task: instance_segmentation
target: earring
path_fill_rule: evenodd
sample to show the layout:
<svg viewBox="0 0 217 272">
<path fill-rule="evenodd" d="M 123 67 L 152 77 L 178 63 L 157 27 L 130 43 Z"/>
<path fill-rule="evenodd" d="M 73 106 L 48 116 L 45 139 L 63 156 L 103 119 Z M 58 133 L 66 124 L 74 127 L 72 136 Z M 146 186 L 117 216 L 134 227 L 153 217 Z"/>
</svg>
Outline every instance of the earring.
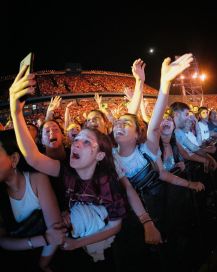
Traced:
<svg viewBox="0 0 217 272">
<path fill-rule="evenodd" d="M 16 167 L 12 166 L 15 174 L 17 174 L 17 170 L 16 166 L 14 166 Z"/>
</svg>

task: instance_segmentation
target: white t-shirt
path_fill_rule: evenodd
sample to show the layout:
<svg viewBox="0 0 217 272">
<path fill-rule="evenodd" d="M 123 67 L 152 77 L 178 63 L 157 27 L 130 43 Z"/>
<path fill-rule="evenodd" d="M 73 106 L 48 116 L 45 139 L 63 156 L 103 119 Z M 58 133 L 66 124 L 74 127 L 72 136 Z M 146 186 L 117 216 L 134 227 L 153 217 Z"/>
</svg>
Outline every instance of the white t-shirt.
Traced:
<svg viewBox="0 0 217 272">
<path fill-rule="evenodd" d="M 198 124 L 200 128 L 201 133 L 202 141 L 206 140 L 210 138 L 210 134 L 208 124 L 206 123 L 204 123 L 200 121 L 199 120 Z"/>
<path fill-rule="evenodd" d="M 144 158 L 143 154 L 145 153 L 154 161 L 155 161 L 159 158 L 161 154 L 160 150 L 159 150 L 157 155 L 154 155 L 148 148 L 146 143 L 145 143 L 138 146 L 137 146 L 132 154 L 126 157 L 120 156 L 118 153 L 118 148 L 113 148 L 113 155 L 116 166 L 116 171 L 117 169 L 117 163 L 118 165 L 118 169 L 119 167 L 122 172 L 122 176 L 125 176 L 130 178 L 134 176 L 136 174 L 147 164 L 147 160 Z M 118 173 L 119 177 L 121 176 Z"/>
<path fill-rule="evenodd" d="M 190 131 L 189 132 L 185 132 L 186 135 L 189 140 L 195 145 L 199 146 L 199 144 L 195 135 Z"/>
</svg>

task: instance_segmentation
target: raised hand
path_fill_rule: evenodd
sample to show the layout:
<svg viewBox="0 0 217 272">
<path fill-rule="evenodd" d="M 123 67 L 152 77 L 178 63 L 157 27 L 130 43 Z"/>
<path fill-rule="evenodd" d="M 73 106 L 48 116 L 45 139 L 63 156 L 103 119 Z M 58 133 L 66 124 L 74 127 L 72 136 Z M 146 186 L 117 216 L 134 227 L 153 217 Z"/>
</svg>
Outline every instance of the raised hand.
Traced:
<svg viewBox="0 0 217 272">
<path fill-rule="evenodd" d="M 72 101 L 68 103 L 66 107 L 67 108 L 69 108 L 75 103 Z"/>
<path fill-rule="evenodd" d="M 142 80 L 144 83 L 145 79 L 145 74 L 144 70 L 146 65 L 143 60 L 142 61 L 139 57 L 139 59 L 135 60 L 132 67 L 132 73 L 136 80 L 137 79 Z"/>
<path fill-rule="evenodd" d="M 34 74 L 25 75 L 25 73 L 28 68 L 28 66 L 24 64 L 22 68 L 16 77 L 14 81 L 9 90 L 10 100 L 10 105 L 11 113 L 16 113 L 21 112 L 24 106 L 25 102 L 24 100 L 22 103 L 19 99 L 25 95 L 34 94 L 35 90 L 35 85 L 36 83 Z"/>
<path fill-rule="evenodd" d="M 176 60 L 171 63 L 171 59 L 169 58 L 164 59 L 161 70 L 161 82 L 170 82 L 173 80 L 181 73 L 187 68 L 189 67 L 191 62 L 193 61 L 193 57 L 191 53 L 187 54 L 185 54 L 180 57 Z"/>
<path fill-rule="evenodd" d="M 162 241 L 161 235 L 157 228 L 155 226 L 152 221 L 150 222 L 149 222 L 145 224 L 144 223 L 145 238 L 145 242 L 148 244 L 152 244 L 156 245 L 163 242 Z"/>
<path fill-rule="evenodd" d="M 58 108 L 59 108 L 62 100 L 63 99 L 59 96 L 55 96 L 54 98 L 52 97 L 48 107 L 48 111 L 53 111 Z"/>
<path fill-rule="evenodd" d="M 102 107 L 102 96 L 99 96 L 98 92 L 97 94 L 96 92 L 94 98 L 97 104 L 99 109 L 103 108 Z"/>
<path fill-rule="evenodd" d="M 123 109 L 124 109 L 124 106 L 121 104 L 119 104 L 115 109 L 111 110 L 111 112 L 114 117 L 115 118 L 119 118 Z"/>
</svg>

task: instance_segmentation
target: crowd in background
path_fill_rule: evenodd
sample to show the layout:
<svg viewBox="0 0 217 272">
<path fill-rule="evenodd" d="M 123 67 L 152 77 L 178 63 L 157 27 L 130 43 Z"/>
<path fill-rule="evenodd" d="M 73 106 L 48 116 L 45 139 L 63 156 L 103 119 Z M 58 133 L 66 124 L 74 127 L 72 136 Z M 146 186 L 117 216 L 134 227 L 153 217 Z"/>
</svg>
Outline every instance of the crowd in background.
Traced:
<svg viewBox="0 0 217 272">
<path fill-rule="evenodd" d="M 216 246 L 217 200 L 216 172 L 217 164 L 217 114 L 215 108 L 208 108 L 202 105 L 194 106 L 181 102 L 169 103 L 169 91 L 173 80 L 192 63 L 192 54 L 185 54 L 173 62 L 167 58 L 162 64 L 160 88 L 157 100 L 144 100 L 145 64 L 141 59 L 135 60 L 132 67 L 133 85 L 120 83 L 117 78 L 85 75 L 82 82 L 74 81 L 57 75 L 42 81 L 33 75 L 25 75 L 25 67 L 20 71 L 10 88 L 10 117 L 5 124 L 1 124 L 0 141 L 0 158 L 3 166 L 0 171 L 1 191 L 8 196 L 11 208 L 2 202 L 0 209 L 0 240 L 1 254 L 9 268 L 15 264 L 9 260 L 26 260 L 20 263 L 21 267 L 27 271 L 33 271 L 33 264 L 36 260 L 37 268 L 46 271 L 67 271 L 79 266 L 81 269 L 115 271 L 136 271 L 143 266 L 145 271 L 200 271 L 209 259 Z M 21 238 L 11 236 L 11 222 L 5 222 L 10 210 L 18 223 L 24 220 L 36 209 L 42 210 L 46 225 L 45 233 Z M 45 95 L 53 95 L 49 104 L 37 104 L 38 112 L 32 111 L 25 115 L 24 103 L 20 98 L 26 94 L 34 94 L 37 83 Z M 85 82 L 94 86 L 94 100 L 64 100 L 61 96 L 65 91 L 88 92 L 85 86 Z M 97 93 L 104 89 L 104 85 L 112 87 L 108 91 L 124 89 L 124 97 L 106 101 Z"/>
</svg>

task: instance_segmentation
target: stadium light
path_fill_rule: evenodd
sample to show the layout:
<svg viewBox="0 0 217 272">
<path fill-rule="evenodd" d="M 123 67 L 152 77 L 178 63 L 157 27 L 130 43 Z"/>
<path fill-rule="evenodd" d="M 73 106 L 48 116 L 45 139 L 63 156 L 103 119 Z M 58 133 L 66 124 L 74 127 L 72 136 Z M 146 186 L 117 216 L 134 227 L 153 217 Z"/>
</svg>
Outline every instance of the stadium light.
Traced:
<svg viewBox="0 0 217 272">
<path fill-rule="evenodd" d="M 205 81 L 206 77 L 206 74 L 201 74 L 200 77 L 201 81 Z"/>
</svg>

